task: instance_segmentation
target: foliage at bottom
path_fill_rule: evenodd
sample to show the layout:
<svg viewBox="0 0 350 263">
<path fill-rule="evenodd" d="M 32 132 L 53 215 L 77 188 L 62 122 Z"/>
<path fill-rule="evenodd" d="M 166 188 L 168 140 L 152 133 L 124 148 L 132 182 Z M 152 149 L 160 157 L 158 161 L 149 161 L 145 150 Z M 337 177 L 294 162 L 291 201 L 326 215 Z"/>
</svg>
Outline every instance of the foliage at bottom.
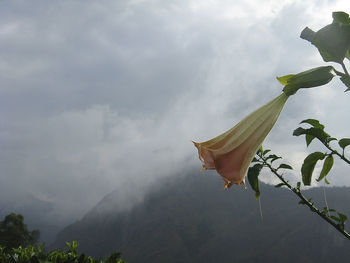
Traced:
<svg viewBox="0 0 350 263">
<path fill-rule="evenodd" d="M 110 256 L 103 260 L 101 259 L 95 259 L 90 256 L 86 256 L 85 254 L 79 254 L 77 251 L 78 243 L 75 241 L 71 242 L 73 243 L 65 242 L 68 247 L 67 251 L 56 250 L 46 253 L 44 250 L 44 245 L 40 245 L 38 248 L 32 245 L 24 247 L 13 248 L 9 250 L 4 247 L 0 247 L 0 263 L 127 263 L 120 258 L 121 253 L 112 253 Z"/>
</svg>

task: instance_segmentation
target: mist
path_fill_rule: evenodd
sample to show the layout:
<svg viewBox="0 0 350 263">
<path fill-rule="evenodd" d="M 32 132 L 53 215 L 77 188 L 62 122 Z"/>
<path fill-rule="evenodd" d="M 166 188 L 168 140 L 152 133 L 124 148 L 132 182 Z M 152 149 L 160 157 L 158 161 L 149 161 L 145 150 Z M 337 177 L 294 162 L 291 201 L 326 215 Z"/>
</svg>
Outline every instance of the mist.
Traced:
<svg viewBox="0 0 350 263">
<path fill-rule="evenodd" d="M 65 222 L 80 218 L 110 192 L 118 190 L 126 207 L 141 200 L 153 184 L 161 178 L 180 175 L 182 171 L 202 168 L 191 140 L 201 141 L 209 139 L 230 128 L 249 113 L 280 94 L 282 87 L 274 77 L 299 72 L 323 63 L 315 48 L 298 37 L 305 25 L 316 30 L 331 21 L 331 11 L 346 10 L 347 1 L 335 1 L 331 4 L 326 1 L 271 1 L 261 6 L 252 1 L 225 1 L 218 3 L 207 1 L 76 1 L 38 2 L 34 5 L 26 1 L 4 1 L 0 13 L 0 113 L 2 117 L 0 127 L 0 192 L 2 201 L 20 199 L 27 194 L 53 205 L 55 215 Z M 345 106 L 348 102 L 348 94 L 344 94 L 340 83 L 335 82 L 329 86 L 302 92 L 289 100 L 276 125 L 264 144 L 265 148 L 271 148 L 293 165 L 300 165 L 307 152 L 303 138 L 292 137 L 292 132 L 304 118 L 318 118 L 325 124 L 327 132 L 337 137 L 346 137 L 345 131 L 350 129 L 349 123 L 343 121 L 350 115 L 348 108 L 334 107 L 334 103 Z M 339 166 L 331 185 L 350 185 L 350 180 Z M 275 182 L 270 175 L 264 174 L 262 181 L 269 183 Z M 298 176 L 298 172 L 290 175 L 293 181 Z"/>
</svg>

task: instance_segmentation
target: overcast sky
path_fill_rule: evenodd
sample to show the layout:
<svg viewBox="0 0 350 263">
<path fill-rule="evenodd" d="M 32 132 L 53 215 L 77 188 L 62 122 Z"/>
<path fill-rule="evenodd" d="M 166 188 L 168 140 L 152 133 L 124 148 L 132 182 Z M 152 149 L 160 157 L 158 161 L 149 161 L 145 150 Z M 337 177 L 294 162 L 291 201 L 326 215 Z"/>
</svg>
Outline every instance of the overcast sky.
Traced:
<svg viewBox="0 0 350 263">
<path fill-rule="evenodd" d="M 28 193 L 46 201 L 54 202 L 58 210 L 77 217 L 93 206 L 106 194 L 115 189 L 128 193 L 127 198 L 139 198 L 159 177 L 178 176 L 190 169 L 201 169 L 201 164 L 191 140 L 204 141 L 230 128 L 249 113 L 280 94 L 282 87 L 274 77 L 298 72 L 324 64 L 315 47 L 298 37 L 305 26 L 317 30 L 332 21 L 331 12 L 341 10 L 350 12 L 348 0 L 330 1 L 249 0 L 243 1 L 176 0 L 60 1 L 10 1 L 0 0 L 0 195 L 3 200 Z M 302 91 L 288 100 L 279 120 L 263 146 L 285 157 L 290 164 L 300 164 L 307 153 L 303 139 L 291 136 L 301 119 L 317 118 L 327 125 L 327 131 L 338 137 L 350 137 L 349 108 L 350 93 L 344 93 L 345 87 L 337 80 L 330 85 L 318 89 Z M 350 185 L 350 177 L 342 165 L 329 179 L 333 185 Z M 271 181 L 270 176 L 264 176 L 263 181 Z"/>
</svg>

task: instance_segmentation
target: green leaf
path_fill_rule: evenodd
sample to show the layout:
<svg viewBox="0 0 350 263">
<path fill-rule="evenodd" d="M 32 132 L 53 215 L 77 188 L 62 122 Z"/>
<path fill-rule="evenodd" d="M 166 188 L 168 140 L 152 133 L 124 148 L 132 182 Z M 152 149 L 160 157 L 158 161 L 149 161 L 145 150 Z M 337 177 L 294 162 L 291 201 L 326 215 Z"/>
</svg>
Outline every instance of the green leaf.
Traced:
<svg viewBox="0 0 350 263">
<path fill-rule="evenodd" d="M 303 200 L 301 200 L 297 203 L 303 205 L 307 204 L 307 202 Z"/>
<path fill-rule="evenodd" d="M 327 179 L 326 177 L 325 179 L 324 179 L 326 184 L 330 184 L 330 183 Z"/>
<path fill-rule="evenodd" d="M 340 216 L 339 217 L 340 221 L 343 223 L 347 220 L 347 216 L 339 212 L 336 213 Z"/>
<path fill-rule="evenodd" d="M 323 130 L 324 129 L 324 125 L 321 124 L 318 120 L 314 119 L 310 119 L 312 118 L 308 119 L 307 119 L 300 122 L 300 124 L 306 123 L 311 125 L 315 128 L 319 128 Z"/>
<path fill-rule="evenodd" d="M 272 164 L 275 160 L 279 159 L 282 159 L 282 157 L 280 157 L 274 154 L 269 155 L 266 159 L 267 160 L 271 159 L 270 161 Z"/>
<path fill-rule="evenodd" d="M 251 187 L 255 192 L 255 195 L 256 199 L 259 198 L 260 194 L 259 186 L 258 177 L 263 166 L 262 164 L 255 164 L 254 166 L 250 167 L 249 167 L 248 171 L 248 175 L 247 175 L 249 183 Z"/>
<path fill-rule="evenodd" d="M 333 166 L 334 160 L 332 155 L 328 155 L 323 164 L 323 167 L 320 174 L 319 178 L 315 180 L 319 182 L 320 181 L 326 176 L 327 176 L 329 172 Z"/>
<path fill-rule="evenodd" d="M 318 128 L 311 127 L 313 128 L 305 129 L 300 127 L 295 130 L 294 130 L 293 134 L 294 136 L 307 135 L 307 134 L 315 137 L 319 139 L 321 142 L 326 143 L 329 141 L 327 140 L 331 137 L 322 129 Z M 311 139 L 310 143 L 312 141 Z M 308 141 L 307 142 L 308 144 Z"/>
<path fill-rule="evenodd" d="M 340 140 L 339 141 L 338 143 L 341 148 L 344 149 L 349 145 L 350 145 L 350 138 L 344 138 Z"/>
<path fill-rule="evenodd" d="M 349 14 L 348 14 L 344 12 L 333 12 L 332 15 L 333 19 L 333 23 L 338 23 L 346 25 L 350 25 L 350 21 Z"/>
<path fill-rule="evenodd" d="M 285 185 L 285 183 L 280 183 L 274 186 L 277 188 L 281 187 Z"/>
<path fill-rule="evenodd" d="M 301 124 L 306 123 L 311 125 L 315 128 L 321 129 L 322 130 L 324 129 L 324 125 L 321 124 L 318 120 L 314 119 L 306 119 L 299 123 Z M 306 145 L 309 146 L 311 142 L 312 142 L 315 137 L 314 135 L 310 134 L 306 134 L 305 138 L 306 142 Z"/>
<path fill-rule="evenodd" d="M 335 140 L 336 142 L 337 140 L 337 139 L 333 137 L 329 137 L 327 140 L 327 142 L 330 142 Z"/>
<path fill-rule="evenodd" d="M 345 91 L 346 92 L 350 90 L 350 77 L 348 76 L 342 76 L 340 79 L 347 88 Z"/>
<path fill-rule="evenodd" d="M 281 169 L 279 168 L 284 169 L 289 169 L 293 170 L 293 169 L 290 165 L 282 163 L 283 164 L 279 164 L 281 165 L 276 169 Z"/>
<path fill-rule="evenodd" d="M 318 120 L 314 119 L 306 119 L 299 123 L 301 124 L 305 123 L 309 124 L 314 127 L 313 128 L 307 129 L 299 128 L 294 131 L 293 135 L 298 136 L 304 134 L 306 135 L 305 138 L 307 146 L 309 146 L 312 141 L 316 138 L 317 138 L 323 142 L 329 142 L 332 140 L 337 140 L 336 138 L 332 138 L 325 132 L 324 131 L 324 125 L 319 122 Z"/>
<path fill-rule="evenodd" d="M 289 80 L 294 76 L 296 75 L 294 74 L 289 74 L 284 76 L 278 77 L 275 78 L 284 86 L 287 85 Z"/>
<path fill-rule="evenodd" d="M 333 23 L 324 27 L 315 33 L 315 35 L 311 43 L 317 47 L 321 56 L 325 62 L 333 62 L 342 63 L 346 55 L 349 48 L 350 36 L 350 26 L 339 23 Z"/>
<path fill-rule="evenodd" d="M 350 29 L 349 15 L 344 12 L 335 12 L 332 14 L 333 18 L 333 23 L 326 26 L 317 32 L 315 32 L 307 27 L 301 33 L 300 37 L 310 42 L 317 47 L 324 61 L 332 61 L 340 63 L 343 61 L 344 57 L 350 59 L 349 39 L 350 39 Z"/>
<path fill-rule="evenodd" d="M 322 211 L 321 212 L 321 213 L 326 215 L 328 212 L 328 208 L 327 207 L 323 207 Z"/>
<path fill-rule="evenodd" d="M 301 186 L 301 182 L 297 182 L 297 187 L 299 190 Z"/>
<path fill-rule="evenodd" d="M 305 137 L 307 147 L 308 147 L 315 137 L 316 136 L 314 136 L 310 134 L 306 134 Z"/>
<path fill-rule="evenodd" d="M 301 170 L 302 176 L 302 180 L 305 186 L 306 185 L 311 185 L 311 180 L 313 171 L 318 160 L 323 160 L 325 156 L 325 154 L 321 152 L 316 152 L 309 154 L 304 160 Z"/>
<path fill-rule="evenodd" d="M 315 32 L 309 28 L 307 27 L 305 27 L 301 33 L 300 38 L 304 39 L 310 42 L 312 42 L 316 34 L 316 32 Z"/>
<path fill-rule="evenodd" d="M 265 155 L 269 152 L 272 151 L 268 149 L 263 151 L 263 155 Z"/>
</svg>

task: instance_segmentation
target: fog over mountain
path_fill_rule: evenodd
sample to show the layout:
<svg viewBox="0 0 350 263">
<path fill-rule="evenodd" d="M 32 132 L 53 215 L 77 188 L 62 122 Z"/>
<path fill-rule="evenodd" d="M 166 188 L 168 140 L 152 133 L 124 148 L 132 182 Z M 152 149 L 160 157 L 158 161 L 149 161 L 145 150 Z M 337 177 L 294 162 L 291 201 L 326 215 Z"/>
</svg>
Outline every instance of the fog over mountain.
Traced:
<svg viewBox="0 0 350 263">
<path fill-rule="evenodd" d="M 110 192 L 117 191 L 126 208 L 142 201 L 155 183 L 162 179 L 193 169 L 199 170 L 201 166 L 191 140 L 206 140 L 228 129 L 253 110 L 280 94 L 282 87 L 274 78 L 324 64 L 315 47 L 298 37 L 305 25 L 316 30 L 331 22 L 331 12 L 339 10 L 349 11 L 348 0 L 327 1 L 271 0 L 262 1 L 150 0 L 111 0 L 45 1 L 1 0 L 0 19 L 0 195 L 2 206 L 11 210 L 27 196 L 50 207 L 49 214 L 61 225 L 79 219 Z M 337 137 L 349 137 L 348 107 L 349 95 L 338 80 L 329 85 L 315 90 L 302 91 L 288 101 L 277 123 L 264 145 L 286 158 L 286 162 L 298 166 L 309 151 L 305 148 L 303 139 L 290 135 L 302 119 L 319 118 L 330 134 Z M 338 165 L 329 178 L 333 186 L 350 186 L 350 178 L 345 166 Z M 264 182 L 274 182 L 271 176 L 265 174 L 261 177 Z M 297 171 L 286 176 L 295 181 L 298 175 Z"/>
<path fill-rule="evenodd" d="M 62 221 L 63 217 L 58 214 L 55 208 L 54 204 L 44 201 L 38 199 L 33 196 L 29 195 L 22 196 L 16 196 L 16 198 L 8 200 L 9 199 L 0 199 L 0 222 L 5 218 L 5 216 L 11 213 L 22 214 L 24 217 L 24 221 L 30 231 L 35 229 L 40 231 L 39 243 L 51 244 L 55 240 L 57 232 L 61 231 L 64 226 L 71 223 L 71 221 Z"/>
<path fill-rule="evenodd" d="M 175 177 L 158 182 L 151 193 L 135 206 L 120 210 L 121 193 L 117 191 L 110 193 L 80 220 L 68 226 L 58 234 L 56 241 L 52 247 L 63 248 L 66 240 L 78 240 L 81 252 L 97 256 L 105 256 L 114 251 L 122 251 L 124 260 L 131 263 L 142 262 L 180 262 L 184 263 L 215 262 L 321 262 L 345 262 L 350 255 L 349 241 L 306 207 L 301 207 L 292 193 L 286 189 L 275 188 L 269 185 L 261 184 L 261 199 L 263 215 L 261 220 L 258 203 L 252 190 L 239 187 L 229 190 L 222 190 L 222 180 L 212 174 L 207 176 L 193 174 Z M 329 206 L 349 215 L 350 188 L 343 187 L 327 188 L 327 200 Z M 321 208 L 325 205 L 322 187 L 305 191 L 306 196 L 313 199 Z"/>
</svg>

